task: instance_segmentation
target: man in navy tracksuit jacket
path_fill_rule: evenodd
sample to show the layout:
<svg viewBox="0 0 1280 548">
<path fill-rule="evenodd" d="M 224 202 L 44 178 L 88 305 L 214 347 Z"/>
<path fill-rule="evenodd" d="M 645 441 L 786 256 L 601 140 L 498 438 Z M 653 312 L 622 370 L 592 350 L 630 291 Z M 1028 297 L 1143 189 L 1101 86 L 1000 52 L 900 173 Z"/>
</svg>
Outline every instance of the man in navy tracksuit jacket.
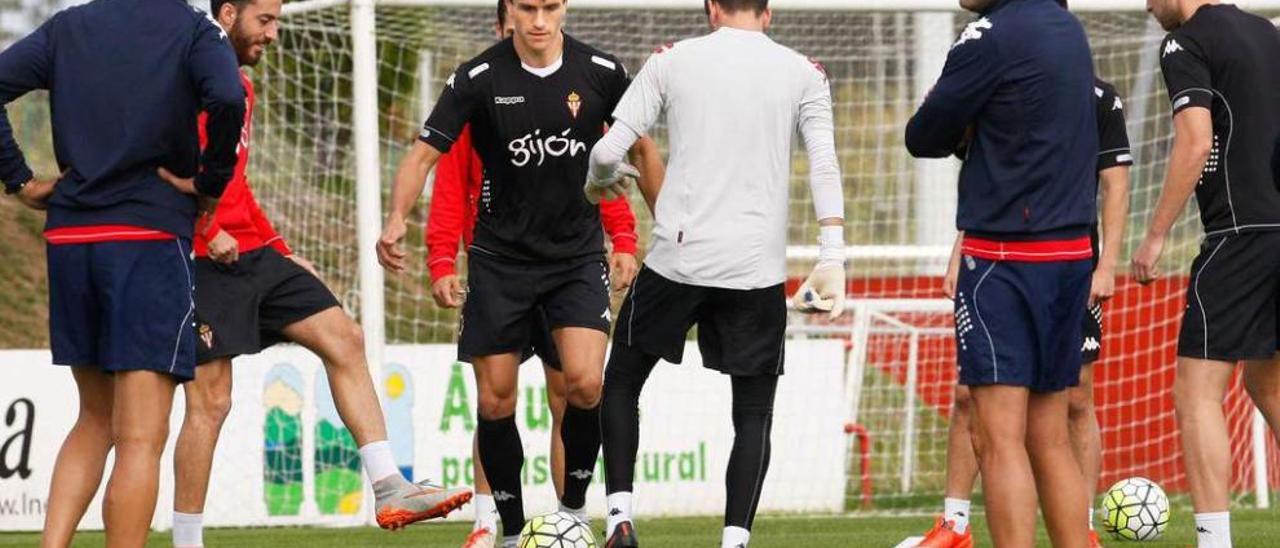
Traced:
<svg viewBox="0 0 1280 548">
<path fill-rule="evenodd" d="M 28 206 L 48 210 L 46 231 L 50 296 L 50 332 L 53 363 L 72 367 L 80 398 L 80 416 L 60 451 L 48 504 L 45 543 L 65 546 L 99 482 L 108 450 L 114 445 L 116 460 L 104 507 L 108 545 L 143 545 L 154 510 L 160 458 L 165 442 L 175 382 L 192 378 L 194 364 L 191 239 L 199 205 L 213 206 L 233 172 L 246 102 L 234 53 L 220 27 L 181 0 L 98 0 L 57 13 L 37 30 L 0 53 L 0 107 L 37 88 L 49 91 L 55 152 L 62 175 L 58 181 L 35 180 L 13 138 L 8 119 L 0 108 L 0 182 Z M 208 113 L 209 146 L 200 154 L 196 122 L 200 109 Z"/>
<path fill-rule="evenodd" d="M 1098 151 L 1092 59 L 1084 29 L 1077 19 L 1054 0 L 962 0 L 960 5 L 980 15 L 966 27 L 951 50 L 939 81 L 906 127 L 906 146 L 916 157 L 945 157 L 965 143 L 969 146 L 959 180 L 958 228 L 966 233 L 956 296 L 956 337 L 961 383 L 970 387 L 974 403 L 979 459 L 993 540 L 998 546 L 1029 546 L 1034 544 L 1037 485 L 1052 539 L 1056 546 L 1083 546 L 1086 542 L 1086 500 L 1081 476 L 1067 442 L 1067 388 L 1076 384 L 1081 363 L 1081 326 L 1088 299 L 1092 251 L 1088 231 L 1096 216 L 1096 160 Z"/>
</svg>

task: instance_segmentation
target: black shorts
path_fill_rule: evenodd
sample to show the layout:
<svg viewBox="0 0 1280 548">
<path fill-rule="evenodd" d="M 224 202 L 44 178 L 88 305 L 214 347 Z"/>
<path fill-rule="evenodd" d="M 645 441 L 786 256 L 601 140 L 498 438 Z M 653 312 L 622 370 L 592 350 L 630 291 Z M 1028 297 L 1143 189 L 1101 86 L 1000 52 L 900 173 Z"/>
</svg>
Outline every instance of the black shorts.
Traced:
<svg viewBox="0 0 1280 548">
<path fill-rule="evenodd" d="M 539 310 L 535 315 L 531 327 L 529 343 L 521 352 L 521 364 L 534 356 L 538 356 L 543 365 L 557 371 L 563 371 L 555 342 L 547 323 L 545 312 Z M 457 360 L 466 363 L 472 363 L 472 357 L 459 350 Z"/>
<path fill-rule="evenodd" d="M 608 267 L 602 256 L 548 263 L 533 263 L 514 261 L 473 249 L 468 258 L 468 292 L 460 321 L 458 349 L 460 359 L 516 352 L 524 353 L 539 346 L 553 348 L 555 343 L 548 341 L 540 343 L 537 339 L 549 339 L 550 331 L 568 327 L 595 329 L 608 334 L 611 322 Z"/>
<path fill-rule="evenodd" d="M 1200 254 L 1192 264 L 1186 307 L 1179 338 L 1178 353 L 1180 357 L 1222 361 L 1273 359 L 1280 346 L 1280 281 L 1280 231 L 1266 231 L 1208 237 L 1202 244 Z"/>
<path fill-rule="evenodd" d="M 694 325 L 698 326 L 698 341 L 704 367 L 737 376 L 781 375 L 784 371 L 784 344 L 787 312 L 785 290 L 782 284 L 761 289 L 739 290 L 688 285 L 672 281 L 645 266 L 634 281 L 620 312 L 614 341 L 674 363 L 681 363 L 687 334 Z"/>
<path fill-rule="evenodd" d="M 288 326 L 331 308 L 340 306 L 335 296 L 320 280 L 296 263 L 269 247 L 242 254 L 234 265 L 224 265 L 205 258 L 196 259 L 196 337 L 197 363 L 203 364 L 216 359 L 256 353 L 285 340 L 282 331 Z"/>
<path fill-rule="evenodd" d="M 1089 308 L 1084 317 L 1082 328 L 1083 335 L 1082 360 L 1084 364 L 1092 364 L 1100 359 L 1103 338 L 1102 327 L 1102 308 L 1100 303 Z"/>
</svg>

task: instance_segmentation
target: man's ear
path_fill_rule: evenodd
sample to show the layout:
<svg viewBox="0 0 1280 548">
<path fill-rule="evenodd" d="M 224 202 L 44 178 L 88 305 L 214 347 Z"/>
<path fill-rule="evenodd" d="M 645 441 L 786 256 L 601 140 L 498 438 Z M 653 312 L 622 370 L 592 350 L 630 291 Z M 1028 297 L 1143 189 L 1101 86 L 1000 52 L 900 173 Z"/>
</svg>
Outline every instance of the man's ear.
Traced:
<svg viewBox="0 0 1280 548">
<path fill-rule="evenodd" d="M 216 16 L 217 21 L 225 28 L 230 28 L 234 26 L 238 18 L 238 9 L 233 2 L 227 2 L 222 4 Z"/>
</svg>

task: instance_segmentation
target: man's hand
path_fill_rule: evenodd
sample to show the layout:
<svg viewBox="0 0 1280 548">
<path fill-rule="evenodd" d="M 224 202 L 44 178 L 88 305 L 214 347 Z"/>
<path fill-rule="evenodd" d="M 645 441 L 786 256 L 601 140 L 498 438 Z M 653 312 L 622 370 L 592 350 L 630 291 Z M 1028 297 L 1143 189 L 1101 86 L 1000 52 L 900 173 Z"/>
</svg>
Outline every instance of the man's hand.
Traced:
<svg viewBox="0 0 1280 548">
<path fill-rule="evenodd" d="M 458 275 L 448 275 L 442 277 L 434 282 L 432 288 L 432 295 L 435 302 L 440 307 L 453 309 L 461 306 L 465 298 L 465 290 Z"/>
<path fill-rule="evenodd" d="M 183 193 L 191 195 L 197 195 L 198 193 L 194 185 L 194 178 L 183 178 L 175 175 L 165 168 L 162 167 L 157 169 L 157 173 L 161 179 Z"/>
<path fill-rule="evenodd" d="M 958 282 L 959 264 L 960 266 L 959 255 L 955 255 L 949 263 L 948 267 L 944 276 L 942 291 L 945 296 L 949 299 L 955 299 Z"/>
<path fill-rule="evenodd" d="M 232 264 L 238 261 L 239 256 L 238 241 L 224 230 L 220 230 L 209 242 L 208 246 L 209 258 L 217 263 L 226 264 Z"/>
<path fill-rule="evenodd" d="M 289 259 L 317 278 L 320 278 L 320 275 L 313 263 L 295 254 L 287 257 Z"/>
<path fill-rule="evenodd" d="M 634 280 L 638 271 L 638 262 L 635 256 L 629 253 L 618 253 L 614 252 L 610 259 L 610 265 L 612 286 L 615 291 L 621 291 L 629 288 Z"/>
<path fill-rule="evenodd" d="M 1089 303 L 1090 307 L 1097 306 L 1109 300 L 1114 296 L 1115 288 L 1115 277 L 1114 270 L 1107 268 L 1098 268 L 1093 275 L 1091 285 Z"/>
<path fill-rule="evenodd" d="M 17 195 L 21 203 L 30 208 L 36 210 L 45 210 L 48 206 L 47 202 L 52 195 L 58 180 L 39 180 L 33 179 L 27 183 Z"/>
<path fill-rule="evenodd" d="M 403 250 L 402 245 L 407 229 L 404 219 L 392 216 L 388 218 L 382 234 L 376 246 L 379 263 L 386 269 L 398 273 L 403 272 L 407 269 L 405 260 L 407 253 Z"/>
<path fill-rule="evenodd" d="M 587 181 L 584 190 L 588 201 L 593 204 L 598 204 L 603 200 L 610 200 L 626 196 L 627 191 L 633 179 L 637 181 L 640 177 L 639 170 L 630 164 L 620 163 L 611 167 L 592 164 L 589 169 Z"/>
<path fill-rule="evenodd" d="M 846 275 L 843 265 L 817 265 L 792 298 L 795 309 L 804 312 L 828 312 L 829 319 L 834 320 L 844 313 L 845 301 L 845 289 Z"/>
<path fill-rule="evenodd" d="M 1160 276 L 1158 266 L 1165 242 L 1165 237 L 1148 234 L 1132 258 L 1132 267 L 1134 280 L 1143 285 L 1148 285 Z"/>
</svg>

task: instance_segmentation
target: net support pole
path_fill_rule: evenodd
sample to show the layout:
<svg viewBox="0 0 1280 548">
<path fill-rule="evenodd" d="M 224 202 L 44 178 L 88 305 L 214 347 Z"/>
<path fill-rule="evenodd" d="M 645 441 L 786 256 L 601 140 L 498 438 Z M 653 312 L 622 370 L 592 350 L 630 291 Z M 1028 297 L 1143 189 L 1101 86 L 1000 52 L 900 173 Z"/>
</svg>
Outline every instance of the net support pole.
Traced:
<svg viewBox="0 0 1280 548">
<path fill-rule="evenodd" d="M 1251 432 L 1252 451 L 1256 501 L 1257 508 L 1262 509 L 1270 508 L 1268 457 L 1267 447 L 1268 427 L 1265 419 L 1260 411 L 1255 408 L 1252 419 Z"/>
<path fill-rule="evenodd" d="M 954 238 L 959 166 L 957 160 L 949 159 L 920 159 L 915 161 L 914 215 L 915 223 L 914 245 L 950 245 Z M 914 92 L 917 100 L 921 102 L 941 74 L 955 34 L 955 14 L 950 12 L 920 12 L 913 15 L 915 53 Z M 921 267 L 928 273 L 938 273 L 946 264 L 945 258 L 940 264 L 925 264 Z"/>
<path fill-rule="evenodd" d="M 360 304 L 359 315 L 365 340 L 366 359 L 379 401 L 383 401 L 382 367 L 385 339 L 385 304 L 383 271 L 377 261 L 375 244 L 380 234 L 382 193 L 380 157 L 376 20 L 375 0 L 351 0 L 351 13 L 353 129 L 356 179 L 358 257 Z M 371 525 L 374 519 L 373 504 L 364 504 L 366 519 Z M 365 501 L 372 501 L 371 492 L 366 486 Z"/>
</svg>

